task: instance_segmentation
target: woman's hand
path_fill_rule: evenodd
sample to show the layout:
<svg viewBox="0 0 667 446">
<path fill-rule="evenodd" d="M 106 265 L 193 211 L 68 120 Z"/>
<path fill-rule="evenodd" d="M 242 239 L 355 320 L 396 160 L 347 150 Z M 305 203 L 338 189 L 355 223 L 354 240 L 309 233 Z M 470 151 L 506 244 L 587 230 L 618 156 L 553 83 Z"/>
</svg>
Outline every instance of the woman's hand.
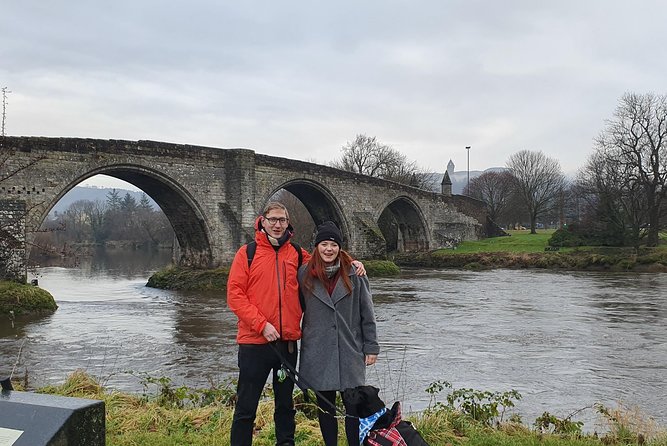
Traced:
<svg viewBox="0 0 667 446">
<path fill-rule="evenodd" d="M 373 365 L 375 364 L 377 359 L 377 355 L 376 355 L 369 354 L 365 355 L 365 365 L 368 366 Z"/>
</svg>

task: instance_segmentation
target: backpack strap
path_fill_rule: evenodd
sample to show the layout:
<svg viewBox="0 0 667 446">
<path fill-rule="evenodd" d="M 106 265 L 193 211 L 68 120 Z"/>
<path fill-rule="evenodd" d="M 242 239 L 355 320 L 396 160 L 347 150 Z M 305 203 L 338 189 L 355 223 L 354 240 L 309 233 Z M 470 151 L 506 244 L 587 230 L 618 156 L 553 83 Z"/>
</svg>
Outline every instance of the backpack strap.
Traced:
<svg viewBox="0 0 667 446">
<path fill-rule="evenodd" d="M 299 244 L 295 243 L 296 242 L 291 242 L 292 246 L 297 250 L 298 256 L 298 262 L 297 271 L 301 266 L 303 262 L 303 257 L 302 250 Z M 305 298 L 300 287 L 299 288 L 299 299 L 302 312 L 304 312 L 306 307 Z"/>
<path fill-rule="evenodd" d="M 251 265 L 256 251 L 257 245 L 256 241 L 253 241 L 246 244 L 246 249 L 247 257 L 248 267 L 249 269 Z"/>
<path fill-rule="evenodd" d="M 256 241 L 253 241 L 246 244 L 246 250 L 247 256 L 248 266 L 250 269 L 256 251 L 257 245 Z M 293 247 L 297 252 L 298 256 L 298 263 L 297 270 L 302 265 L 303 259 L 302 249 L 298 244 L 294 242 L 290 242 Z"/>
<path fill-rule="evenodd" d="M 297 270 L 302 264 L 303 259 L 302 250 L 300 246 L 300 245 L 294 242 L 290 242 L 291 244 L 296 250 L 298 254 L 298 263 Z"/>
</svg>

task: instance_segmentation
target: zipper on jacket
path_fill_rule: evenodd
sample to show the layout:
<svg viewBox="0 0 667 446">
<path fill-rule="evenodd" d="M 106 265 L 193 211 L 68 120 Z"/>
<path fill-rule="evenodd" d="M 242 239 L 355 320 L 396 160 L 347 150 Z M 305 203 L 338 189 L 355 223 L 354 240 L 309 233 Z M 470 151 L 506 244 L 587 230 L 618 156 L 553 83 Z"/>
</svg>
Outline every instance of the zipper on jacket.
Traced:
<svg viewBox="0 0 667 446">
<path fill-rule="evenodd" d="M 275 258 L 276 271 L 277 279 L 277 283 L 279 302 L 279 331 L 280 339 L 282 340 L 283 335 L 282 312 L 282 295 L 280 275 L 280 270 L 278 250 L 276 250 L 275 253 L 276 257 Z"/>
</svg>

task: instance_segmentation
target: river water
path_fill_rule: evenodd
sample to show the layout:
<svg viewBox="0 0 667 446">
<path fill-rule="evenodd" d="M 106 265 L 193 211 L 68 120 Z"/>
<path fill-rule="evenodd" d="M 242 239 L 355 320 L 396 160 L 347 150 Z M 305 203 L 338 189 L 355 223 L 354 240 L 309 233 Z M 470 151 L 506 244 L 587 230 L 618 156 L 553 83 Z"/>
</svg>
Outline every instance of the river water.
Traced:
<svg viewBox="0 0 667 446">
<path fill-rule="evenodd" d="M 382 351 L 377 364 L 369 369 L 368 380 L 380 387 L 386 403 L 401 399 L 406 410 L 421 410 L 430 402 L 425 389 L 432 381 L 447 380 L 457 388 L 499 391 L 517 389 L 523 397 L 514 410 L 529 424 L 545 410 L 561 418 L 596 402 L 636 406 L 663 426 L 667 426 L 667 274 L 645 274 L 519 270 L 471 271 L 406 269 L 398 279 L 371 279 Z M 168 254 L 131 253 L 103 254 L 82 261 L 76 268 L 48 267 L 39 268 L 39 285 L 53 293 L 60 308 L 51 316 L 19 321 L 0 320 L 0 377 L 12 372 L 21 378 L 27 373 L 32 386 L 62 382 L 74 369 L 84 369 L 112 388 L 141 392 L 140 373 L 170 377 L 175 383 L 202 386 L 231 377 L 236 373 L 235 317 L 225 306 L 224 294 L 214 293 L 165 291 L 144 287 L 149 274 L 168 263 Z M 574 418 L 586 422 L 586 430 L 596 429 L 594 412 L 588 408 Z"/>
</svg>

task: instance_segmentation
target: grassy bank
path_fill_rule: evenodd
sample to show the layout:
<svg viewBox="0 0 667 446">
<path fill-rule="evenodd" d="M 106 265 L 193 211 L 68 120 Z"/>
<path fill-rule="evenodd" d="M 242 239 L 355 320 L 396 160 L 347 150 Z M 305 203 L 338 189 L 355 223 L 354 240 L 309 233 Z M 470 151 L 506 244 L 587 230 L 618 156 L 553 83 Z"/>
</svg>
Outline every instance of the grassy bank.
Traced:
<svg viewBox="0 0 667 446">
<path fill-rule="evenodd" d="M 132 445 L 153 446 L 199 445 L 228 446 L 233 408 L 233 384 L 228 382 L 206 389 L 191 389 L 183 387 L 173 387 L 167 378 L 146 378 L 147 392 L 141 395 L 132 395 L 115 391 L 108 391 L 90 376 L 82 372 L 74 372 L 63 385 L 44 388 L 39 392 L 76 397 L 104 400 L 106 410 L 107 445 L 126 446 Z M 474 399 L 484 393 L 465 389 L 458 389 L 453 403 L 433 402 L 426 411 L 408 417 L 431 446 L 534 445 L 568 446 L 636 445 L 667 446 L 667 436 L 664 431 L 642 418 L 619 409 L 608 410 L 605 416 L 608 429 L 604 435 L 582 434 L 576 421 L 543 415 L 539 424 L 526 425 L 516 420 L 500 422 L 498 410 L 494 412 L 492 404 L 495 398 L 506 398 L 507 394 L 489 393 L 485 399 Z M 296 394 L 297 424 L 296 443 L 301 446 L 313 446 L 322 444 L 313 404 L 304 402 L 301 394 Z M 256 434 L 253 444 L 259 446 L 270 446 L 274 444 L 273 405 L 268 388 L 260 405 L 256 422 Z M 341 425 L 339 445 L 345 444 Z"/>
<path fill-rule="evenodd" d="M 444 249 L 428 252 L 394 254 L 393 261 L 379 260 L 363 260 L 370 278 L 396 276 L 400 274 L 400 266 L 435 268 L 489 269 L 498 268 L 530 268 L 576 270 L 599 270 L 653 272 L 667 272 L 667 235 L 663 235 L 660 246 L 653 248 L 640 248 L 637 252 L 634 248 L 620 247 L 565 247 L 552 251 L 548 243 L 554 230 L 540 230 L 535 234 L 531 234 L 527 231 L 508 231 L 511 236 L 490 238 L 474 241 L 464 241 L 453 249 Z M 182 268 L 172 266 L 156 273 L 150 278 L 147 285 L 155 288 L 185 290 L 225 290 L 229 270 L 225 268 L 205 270 Z"/>
<path fill-rule="evenodd" d="M 148 281 L 147 286 L 155 288 L 178 290 L 225 290 L 229 272 L 229 268 L 221 268 L 209 270 L 201 269 L 194 269 L 171 266 L 163 270 L 157 272 L 150 277 Z M 400 270 L 397 265 L 390 261 L 382 260 L 365 260 L 363 261 L 369 277 L 383 277 L 396 276 L 400 274 Z"/>
<path fill-rule="evenodd" d="M 589 247 L 561 248 L 551 252 L 548 241 L 554 231 L 544 230 L 532 235 L 527 231 L 510 231 L 510 236 L 463 242 L 454 249 L 444 249 L 425 253 L 396 255 L 394 261 L 400 266 L 429 267 L 445 267 L 475 269 L 506 268 L 534 268 L 580 270 L 644 271 L 655 272 L 667 272 L 667 242 L 655 248 L 640 248 L 637 252 L 633 248 L 619 247 Z"/>
<path fill-rule="evenodd" d="M 45 314 L 54 312 L 58 307 L 52 295 L 44 289 L 34 286 L 8 281 L 0 281 L 0 315 L 7 314 L 13 314 L 14 316 L 34 314 Z"/>
</svg>

